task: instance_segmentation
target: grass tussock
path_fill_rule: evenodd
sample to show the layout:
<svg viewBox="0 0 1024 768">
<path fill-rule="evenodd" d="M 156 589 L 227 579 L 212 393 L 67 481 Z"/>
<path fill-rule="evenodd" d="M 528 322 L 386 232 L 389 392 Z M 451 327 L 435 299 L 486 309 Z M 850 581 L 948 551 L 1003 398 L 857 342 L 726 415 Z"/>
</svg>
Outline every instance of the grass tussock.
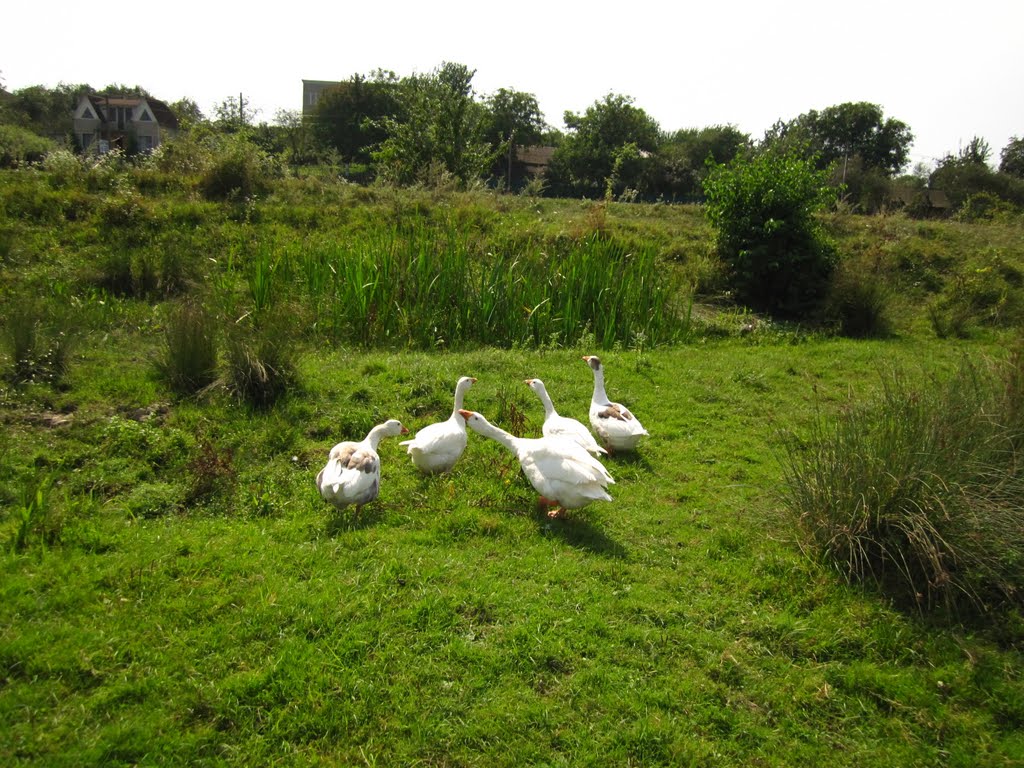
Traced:
<svg viewBox="0 0 1024 768">
<path fill-rule="evenodd" d="M 269 408 L 297 384 L 297 374 L 295 361 L 287 331 L 274 324 L 258 325 L 244 321 L 234 326 L 226 336 L 225 383 L 229 391 L 239 400 L 255 408 Z"/>
<path fill-rule="evenodd" d="M 51 311 L 40 302 L 30 298 L 21 298 L 12 303 L 4 319 L 4 331 L 3 338 L 10 360 L 9 378 L 15 382 L 39 381 L 56 385 L 62 382 L 68 371 L 73 340 L 73 334 L 66 317 L 60 312 Z"/>
<path fill-rule="evenodd" d="M 1024 503 L 1024 474 L 1020 466 L 1024 418 L 1024 360 L 1020 345 L 1005 361 L 985 367 L 965 362 L 951 378 L 915 383 L 899 372 L 887 375 L 879 401 L 851 407 L 833 419 L 818 419 L 808 440 L 789 438 L 784 462 L 786 503 L 799 520 L 813 551 L 851 581 L 873 583 L 898 599 L 926 607 L 990 609 L 1005 604 L 1020 606 L 1024 597 L 1024 529 L 1020 523 Z"/>
<path fill-rule="evenodd" d="M 892 313 L 892 297 L 890 289 L 877 274 L 856 270 L 844 265 L 833 274 L 832 282 L 825 306 L 825 322 L 839 334 L 851 338 L 882 338 L 892 335 L 894 328 Z"/>
<path fill-rule="evenodd" d="M 217 362 L 218 324 L 214 316 L 202 306 L 185 302 L 172 310 L 165 329 L 165 342 L 161 357 L 156 362 L 157 373 L 174 392 L 190 396 L 213 384 L 217 376 Z"/>
</svg>

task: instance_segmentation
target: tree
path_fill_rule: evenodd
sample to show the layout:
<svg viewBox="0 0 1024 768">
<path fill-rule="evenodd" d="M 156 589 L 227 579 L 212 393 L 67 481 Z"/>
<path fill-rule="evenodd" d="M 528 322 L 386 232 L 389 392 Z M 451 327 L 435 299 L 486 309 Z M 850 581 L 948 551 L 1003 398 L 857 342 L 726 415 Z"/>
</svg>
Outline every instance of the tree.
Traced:
<svg viewBox="0 0 1024 768">
<path fill-rule="evenodd" d="M 634 145 L 637 157 L 644 159 L 657 149 L 660 135 L 659 125 L 645 111 L 633 105 L 633 98 L 624 95 L 608 94 L 604 99 L 596 102 L 581 115 L 567 111 L 563 118 L 569 132 L 554 154 L 548 176 L 553 187 L 563 193 L 596 197 L 605 193 L 608 180 L 612 178 L 617 159 L 620 167 L 611 191 L 617 194 L 627 187 L 636 188 L 640 185 L 643 163 L 631 163 L 629 169 L 622 169 L 623 148 L 630 144 Z"/>
<path fill-rule="evenodd" d="M 1007 146 L 1001 150 L 1001 159 L 999 167 L 1000 172 L 1019 178 L 1024 179 L 1024 140 L 1013 136 Z"/>
<path fill-rule="evenodd" d="M 238 97 L 231 96 L 214 106 L 214 121 L 217 128 L 224 133 L 235 133 L 242 132 L 254 124 L 255 117 L 259 114 L 259 110 L 249 109 L 249 101 L 240 93 Z"/>
<path fill-rule="evenodd" d="M 300 110 L 291 110 L 279 109 L 275 115 L 275 122 L 282 136 L 289 162 L 304 164 L 314 162 L 314 141 L 311 121 L 305 120 Z"/>
<path fill-rule="evenodd" d="M 513 183 L 513 163 L 517 158 L 517 147 L 537 145 L 541 142 L 546 126 L 536 98 L 533 94 L 502 88 L 484 99 L 484 105 L 488 112 L 484 136 L 498 156 L 495 166 L 492 170 L 493 175 L 504 177 L 508 185 Z"/>
<path fill-rule="evenodd" d="M 833 105 L 821 111 L 812 110 L 788 122 L 778 122 L 766 133 L 764 143 L 785 151 L 803 145 L 808 157 L 815 156 L 818 168 L 825 168 L 834 163 L 842 163 L 856 157 L 863 169 L 878 171 L 888 178 L 898 174 L 907 164 L 913 136 L 907 124 L 892 118 L 885 119 L 880 106 L 866 102 Z"/>
<path fill-rule="evenodd" d="M 117 94 L 125 96 L 133 95 L 135 96 L 150 97 L 153 95 L 140 85 L 129 86 L 125 84 L 114 82 L 101 89 L 99 93 L 112 95 Z"/>
<path fill-rule="evenodd" d="M 955 209 L 960 209 L 973 197 L 979 195 L 993 196 L 1019 206 L 1024 204 L 1024 184 L 1011 174 L 995 172 L 988 164 L 991 153 L 989 144 L 981 137 L 974 137 L 954 155 L 950 153 L 940 160 L 929 178 L 929 187 L 944 191 Z"/>
<path fill-rule="evenodd" d="M 425 182 L 438 184 L 447 174 L 465 184 L 482 177 L 492 165 L 495 153 L 484 137 L 486 126 L 487 112 L 483 105 L 475 101 L 471 84 L 475 71 L 461 64 L 446 62 L 429 75 L 415 75 L 402 79 L 399 91 L 399 99 L 402 113 L 400 118 L 385 118 L 382 122 L 388 136 L 372 156 L 384 177 L 399 183 Z"/>
<path fill-rule="evenodd" d="M 194 100 L 187 98 L 183 98 L 168 105 L 171 110 L 175 115 L 178 121 L 179 131 L 186 132 L 207 121 L 205 117 L 197 104 Z"/>
<path fill-rule="evenodd" d="M 536 98 L 533 94 L 502 88 L 484 99 L 484 104 L 489 112 L 484 136 L 497 149 L 507 144 L 532 145 L 540 142 L 546 126 Z"/>
<path fill-rule="evenodd" d="M 335 149 L 346 162 L 369 162 L 371 151 L 388 137 L 383 121 L 400 118 L 399 81 L 393 72 L 377 70 L 367 78 L 357 74 L 322 93 L 312 118 L 312 126 L 315 137 L 321 145 Z"/>
<path fill-rule="evenodd" d="M 684 129 L 663 136 L 656 154 L 648 170 L 648 176 L 644 182 L 645 192 L 650 195 L 673 199 L 684 199 L 697 197 L 702 192 L 702 183 L 708 172 L 709 165 L 717 165 L 730 162 L 737 154 L 750 146 L 750 137 L 732 126 L 711 126 L 700 129 Z"/>
<path fill-rule="evenodd" d="M 75 85 L 61 83 L 54 88 L 38 85 L 15 90 L 3 103 L 3 122 L 20 126 L 40 135 L 51 136 L 69 135 L 72 130 L 72 115 L 80 93 L 92 90 L 87 84 Z"/>
<path fill-rule="evenodd" d="M 729 270 L 728 279 L 737 299 L 752 308 L 783 316 L 799 318 L 818 307 L 824 298 L 836 260 L 835 250 L 823 232 L 815 215 L 834 199 L 836 191 L 828 186 L 828 173 L 815 168 L 812 161 L 791 150 L 782 152 L 770 149 L 750 156 L 739 156 L 728 164 L 715 167 L 704 182 L 707 215 L 716 232 L 717 253 Z"/>
<path fill-rule="evenodd" d="M 958 160 L 968 164 L 983 165 L 987 166 L 992 154 L 990 144 L 982 137 L 974 136 L 965 147 L 961 148 L 958 154 Z"/>
</svg>

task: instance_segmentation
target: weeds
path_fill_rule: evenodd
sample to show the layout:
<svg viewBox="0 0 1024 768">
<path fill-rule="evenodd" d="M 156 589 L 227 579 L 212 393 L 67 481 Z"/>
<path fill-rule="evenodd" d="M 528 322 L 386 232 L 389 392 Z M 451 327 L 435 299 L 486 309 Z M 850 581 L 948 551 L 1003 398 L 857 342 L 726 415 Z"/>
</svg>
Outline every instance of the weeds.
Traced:
<svg viewBox="0 0 1024 768">
<path fill-rule="evenodd" d="M 59 518 L 49 503 L 50 482 L 46 478 L 25 483 L 16 502 L 15 510 L 17 525 L 12 542 L 12 547 L 15 552 L 24 552 L 35 538 L 42 546 L 50 546 L 60 541 L 62 525 Z"/>
<path fill-rule="evenodd" d="M 189 462 L 190 483 L 185 502 L 188 507 L 205 501 L 233 485 L 236 475 L 233 462 L 233 455 L 231 449 L 219 449 L 207 440 L 200 444 L 198 451 Z"/>
</svg>

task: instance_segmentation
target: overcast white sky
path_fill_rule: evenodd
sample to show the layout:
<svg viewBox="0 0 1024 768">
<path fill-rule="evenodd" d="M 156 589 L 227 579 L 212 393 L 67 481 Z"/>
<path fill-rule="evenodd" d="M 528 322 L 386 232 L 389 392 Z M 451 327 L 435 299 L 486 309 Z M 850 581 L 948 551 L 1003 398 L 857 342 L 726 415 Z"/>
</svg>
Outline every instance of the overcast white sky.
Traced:
<svg viewBox="0 0 1024 768">
<path fill-rule="evenodd" d="M 1018 0 L 865 0 L 841 4 L 820 0 L 714 0 L 662 2 L 491 2 L 472 0 L 251 3 L 197 2 L 92 6 L 58 0 L 41 4 L 9 3 L 3 12 L 0 75 L 8 91 L 36 84 L 87 83 L 98 89 L 111 82 L 139 84 L 164 101 L 192 98 L 208 116 L 215 104 L 240 93 L 270 122 L 278 109 L 301 109 L 301 79 L 339 80 L 381 68 L 403 75 L 430 72 L 446 60 L 475 68 L 474 88 L 482 96 L 504 87 L 535 94 L 548 123 L 561 129 L 564 111 L 580 112 L 610 92 L 628 95 L 666 130 L 731 123 L 757 140 L 776 120 L 850 101 L 879 103 L 886 115 L 906 122 L 915 136 L 910 162 L 931 162 L 979 135 L 990 143 L 995 163 L 1012 136 L 1024 137 L 1024 4 Z"/>
</svg>

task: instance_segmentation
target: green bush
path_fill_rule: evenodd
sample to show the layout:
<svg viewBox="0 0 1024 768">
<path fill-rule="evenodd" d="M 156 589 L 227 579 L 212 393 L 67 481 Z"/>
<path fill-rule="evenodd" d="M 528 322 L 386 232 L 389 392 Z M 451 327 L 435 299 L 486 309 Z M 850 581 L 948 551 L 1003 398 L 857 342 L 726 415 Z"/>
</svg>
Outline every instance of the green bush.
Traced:
<svg viewBox="0 0 1024 768">
<path fill-rule="evenodd" d="M 55 149 L 46 154 L 41 163 L 42 169 L 48 174 L 51 185 L 57 188 L 80 185 L 86 177 L 87 170 L 80 157 L 67 149 Z"/>
<path fill-rule="evenodd" d="M 754 309 L 782 316 L 798 318 L 817 308 L 825 296 L 836 259 L 834 247 L 824 234 L 816 216 L 836 195 L 828 186 L 827 173 L 815 170 L 812 162 L 795 153 L 768 150 L 748 157 L 738 157 L 728 164 L 716 167 L 705 180 L 706 212 L 716 232 L 717 253 L 729 270 L 729 283 L 737 300 Z"/>
<path fill-rule="evenodd" d="M 152 170 L 178 177 L 190 177 L 202 174 L 212 165 L 214 155 L 211 143 L 189 133 L 161 143 L 157 148 L 142 160 L 141 168 L 148 171 Z"/>
<path fill-rule="evenodd" d="M 15 168 L 25 163 L 41 161 L 48 152 L 53 150 L 57 147 L 52 140 L 40 136 L 26 129 L 12 125 L 0 125 L 0 168 Z"/>
<path fill-rule="evenodd" d="M 228 141 L 223 150 L 213 160 L 201 177 L 201 188 L 205 197 L 211 200 L 229 200 L 240 201 L 249 199 L 268 190 L 271 180 L 280 174 L 280 170 L 275 161 L 256 146 L 241 139 Z"/>
<path fill-rule="evenodd" d="M 799 521 L 812 550 L 851 581 L 870 581 L 901 602 L 925 608 L 991 607 L 1024 604 L 1024 531 L 1020 524 L 1020 511 L 1024 506 L 1024 477 L 1019 456 L 1024 440 L 1024 355 L 1019 347 L 1002 363 L 985 370 L 966 362 L 952 378 L 915 384 L 899 373 L 886 378 L 881 401 L 849 408 L 831 420 L 817 420 L 807 441 L 789 436 L 784 463 L 786 504 Z"/>
<path fill-rule="evenodd" d="M 1016 207 L 1011 203 L 990 192 L 983 191 L 970 194 L 964 201 L 955 218 L 959 221 L 967 222 L 990 221 L 1001 215 L 1008 215 L 1016 212 Z"/>
</svg>

